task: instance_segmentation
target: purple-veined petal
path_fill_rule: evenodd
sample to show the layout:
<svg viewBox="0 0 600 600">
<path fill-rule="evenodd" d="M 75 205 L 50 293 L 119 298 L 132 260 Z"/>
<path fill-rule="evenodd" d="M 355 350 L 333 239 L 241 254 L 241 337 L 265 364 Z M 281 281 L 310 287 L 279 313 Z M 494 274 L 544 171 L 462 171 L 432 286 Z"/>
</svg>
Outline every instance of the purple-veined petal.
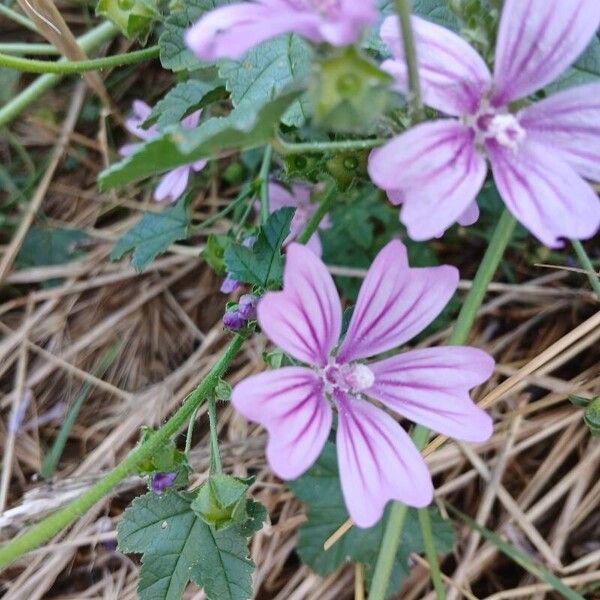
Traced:
<svg viewBox="0 0 600 600">
<path fill-rule="evenodd" d="M 189 115 L 182 120 L 181 123 L 182 126 L 187 129 L 194 129 L 198 124 L 202 112 L 201 108 L 200 110 L 194 112 Z"/>
<path fill-rule="evenodd" d="M 306 244 L 306 248 L 312 251 L 316 256 L 320 257 L 322 254 L 322 245 L 318 233 L 314 233 L 311 237 Z"/>
<path fill-rule="evenodd" d="M 124 123 L 127 130 L 130 133 L 141 139 L 146 140 L 153 138 L 159 133 L 158 128 L 154 125 L 146 129 L 141 126 L 149 117 L 152 111 L 151 106 L 140 100 L 134 100 L 132 106 L 133 116 L 126 119 Z"/>
<path fill-rule="evenodd" d="M 483 59 L 464 39 L 447 29 L 417 17 L 412 17 L 413 28 L 423 99 L 426 104 L 447 114 L 456 116 L 474 113 L 477 109 L 483 96 L 491 85 L 491 75 Z M 390 49 L 394 58 L 383 63 L 382 68 L 395 78 L 395 87 L 405 95 L 409 90 L 408 76 L 402 39 L 397 17 L 391 16 L 384 20 L 381 29 L 381 37 Z"/>
<path fill-rule="evenodd" d="M 120 147 L 118 151 L 121 156 L 125 157 L 135 153 L 144 145 L 141 143 L 129 143 L 131 144 L 126 144 Z"/>
<path fill-rule="evenodd" d="M 512 214 L 541 241 L 549 247 L 562 247 L 561 238 L 574 239 L 586 239 L 592 237 L 598 230 L 600 223 L 600 201 L 589 184 L 578 175 L 573 168 L 558 155 L 553 153 L 551 149 L 531 141 L 521 144 L 516 152 L 493 141 L 488 141 L 486 145 L 498 191 Z"/>
<path fill-rule="evenodd" d="M 188 165 L 179 167 L 167 173 L 162 177 L 154 193 L 154 199 L 159 202 L 164 200 L 168 200 L 171 202 L 178 200 L 185 190 L 189 179 L 190 168 Z"/>
<path fill-rule="evenodd" d="M 297 207 L 301 205 L 310 205 L 310 198 L 311 190 L 309 186 L 298 184 L 294 184 L 291 191 L 279 183 L 274 182 L 270 182 L 268 187 L 269 199 L 269 205 L 270 213 L 285 207 Z"/>
<path fill-rule="evenodd" d="M 491 102 L 496 106 L 503 106 L 512 101 L 525 97 L 550 83 L 559 76 L 572 64 L 588 45 L 600 24 L 600 2 L 596 0 L 569 0 L 565 1 L 533 0 L 505 0 L 497 38 L 494 77 L 494 94 Z"/>
<path fill-rule="evenodd" d="M 245 379 L 234 387 L 232 394 L 232 403 L 237 410 L 250 420 L 261 424 L 268 430 L 269 438 L 266 453 L 270 464 L 274 472 L 283 479 L 296 479 L 314 463 L 321 451 L 331 428 L 332 418 L 332 410 L 323 393 L 321 380 L 312 370 L 300 367 L 285 367 L 279 369 L 258 374 Z"/>
<path fill-rule="evenodd" d="M 522 110 L 519 115 L 520 124 L 526 131 L 528 138 L 550 148 L 564 159 L 582 176 L 600 182 L 600 84 L 592 84 L 572 88 L 549 97 Z"/>
<path fill-rule="evenodd" d="M 462 214 L 458 217 L 457 222 L 462 226 L 468 226 L 472 225 L 477 222 L 479 217 L 480 213 L 478 206 L 476 202 L 472 202 Z"/>
<path fill-rule="evenodd" d="M 208 164 L 208 160 L 206 159 L 201 159 L 192 163 L 191 162 L 191 167 L 195 172 L 199 172 L 203 170 L 206 166 Z"/>
<path fill-rule="evenodd" d="M 258 321 L 263 331 L 269 339 L 295 358 L 309 364 L 323 367 L 327 364 L 331 351 L 338 342 L 341 330 L 342 312 L 340 300 L 331 276 L 322 262 L 312 251 L 301 245 L 292 242 L 287 248 L 283 291 L 267 293 L 258 304 Z"/>
<path fill-rule="evenodd" d="M 459 277 L 457 269 L 451 266 L 424 268 L 409 268 L 406 249 L 400 241 L 395 240 L 388 243 L 375 258 L 363 282 L 344 342 L 338 354 L 337 361 L 343 363 L 376 355 L 400 346 L 420 332 L 436 318 L 449 301 L 457 288 Z"/>
<path fill-rule="evenodd" d="M 469 390 L 487 380 L 493 372 L 494 360 L 485 352 L 471 347 L 442 347 L 413 350 L 379 361 L 370 363 L 369 367 L 375 376 L 375 383 L 366 393 L 408 419 L 451 437 L 470 442 L 483 442 L 491 436 L 493 429 L 492 419 L 473 403 L 469 395 Z"/>
<path fill-rule="evenodd" d="M 486 162 L 476 149 L 473 131 L 456 120 L 450 119 L 429 122 L 412 128 L 371 153 L 368 168 L 371 180 L 382 189 L 392 191 L 403 203 L 401 218 L 411 238 L 421 241 L 440 235 L 457 220 L 472 203 L 483 184 L 487 170 Z"/>
<path fill-rule="evenodd" d="M 337 391 L 334 395 L 338 409 L 337 452 L 341 484 L 346 505 L 355 524 L 360 527 L 372 527 L 381 517 L 388 500 L 398 500 L 410 506 L 421 507 L 427 506 L 432 501 L 433 491 L 431 477 L 421 455 L 401 426 L 390 416 L 365 400 L 354 398 Z"/>
</svg>

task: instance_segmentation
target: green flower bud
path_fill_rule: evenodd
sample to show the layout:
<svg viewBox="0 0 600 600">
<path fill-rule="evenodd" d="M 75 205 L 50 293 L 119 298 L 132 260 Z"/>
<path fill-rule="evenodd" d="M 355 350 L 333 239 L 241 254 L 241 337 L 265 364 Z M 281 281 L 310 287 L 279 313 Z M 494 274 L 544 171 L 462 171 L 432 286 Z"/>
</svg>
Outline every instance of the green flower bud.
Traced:
<svg viewBox="0 0 600 600">
<path fill-rule="evenodd" d="M 158 15 L 156 4 L 156 0 L 99 0 L 96 9 L 96 14 L 105 17 L 114 23 L 128 39 L 138 39 L 144 44 L 151 30 L 153 21 Z"/>
<path fill-rule="evenodd" d="M 591 401 L 587 407 L 584 413 L 584 420 L 591 432 L 595 436 L 600 436 L 600 395 Z"/>
<path fill-rule="evenodd" d="M 340 153 L 327 161 L 327 170 L 331 176 L 335 179 L 339 189 L 346 190 L 357 180 L 367 176 L 367 171 L 368 151 L 359 151 L 361 152 L 344 153 Z"/>
<path fill-rule="evenodd" d="M 351 47 L 319 62 L 317 75 L 310 90 L 315 108 L 315 122 L 330 130 L 352 132 L 367 131 L 386 109 L 389 98 L 389 86 L 392 78 L 382 71 L 355 48 Z"/>
<path fill-rule="evenodd" d="M 246 507 L 247 503 L 246 493 L 251 481 L 236 478 L 224 474 L 210 475 L 208 480 L 198 489 L 197 495 L 191 505 L 192 510 L 203 520 L 217 530 L 223 530 L 237 523 L 243 522 L 247 517 Z"/>
</svg>

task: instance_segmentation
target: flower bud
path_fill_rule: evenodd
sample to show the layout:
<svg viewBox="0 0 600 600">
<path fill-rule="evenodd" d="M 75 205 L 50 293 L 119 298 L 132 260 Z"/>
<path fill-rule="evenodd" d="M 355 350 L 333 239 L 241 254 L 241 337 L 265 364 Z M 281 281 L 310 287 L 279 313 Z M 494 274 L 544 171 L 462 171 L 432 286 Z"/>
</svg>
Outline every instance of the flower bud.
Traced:
<svg viewBox="0 0 600 600">
<path fill-rule="evenodd" d="M 240 297 L 238 304 L 238 312 L 244 319 L 248 320 L 252 320 L 256 319 L 256 310 L 258 299 L 256 295 L 252 294 L 245 294 Z"/>
<path fill-rule="evenodd" d="M 235 332 L 239 331 L 245 327 L 247 323 L 247 321 L 240 313 L 237 309 L 225 312 L 223 319 L 223 323 L 226 328 L 230 330 Z"/>
<path fill-rule="evenodd" d="M 177 477 L 177 472 L 159 473 L 154 474 L 151 479 L 151 488 L 154 493 L 160 494 L 172 485 L 175 481 Z"/>
<path fill-rule="evenodd" d="M 595 436 L 600 436 L 600 395 L 591 401 L 587 407 L 584 413 L 584 420 L 591 432 Z"/>
<path fill-rule="evenodd" d="M 198 490 L 197 496 L 191 505 L 192 510 L 204 521 L 218 530 L 225 529 L 244 520 L 247 516 L 246 511 L 248 482 L 225 474 L 217 474 L 210 477 Z"/>
</svg>

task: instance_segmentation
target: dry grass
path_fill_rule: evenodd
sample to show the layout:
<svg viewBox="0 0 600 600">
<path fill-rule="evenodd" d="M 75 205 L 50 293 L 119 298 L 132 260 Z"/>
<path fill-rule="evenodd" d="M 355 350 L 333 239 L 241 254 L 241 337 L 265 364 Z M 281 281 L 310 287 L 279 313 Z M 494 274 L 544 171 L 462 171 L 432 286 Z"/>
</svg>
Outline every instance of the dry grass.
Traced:
<svg viewBox="0 0 600 600">
<path fill-rule="evenodd" d="M 148 195 L 128 195 L 124 190 L 100 196 L 94 179 L 109 157 L 104 119 L 77 127 L 84 87 L 65 87 L 66 95 L 50 94 L 50 102 L 67 117 L 57 126 L 42 124 L 31 114 L 14 127 L 24 147 L 38 158 L 54 152 L 31 199 L 12 219 L 22 227 L 2 246 L 0 309 L 0 441 L 4 462 L 0 484 L 0 539 L 6 539 L 73 498 L 117 463 L 137 441 L 141 425 L 158 425 L 205 375 L 228 336 L 218 323 L 224 302 L 216 279 L 196 256 L 204 238 L 192 239 L 193 248 L 177 244 L 140 276 L 126 262 L 112 263 L 106 258 L 115 239 L 150 206 Z M 566 399 L 567 394 L 600 395 L 600 312 L 582 274 L 533 267 L 512 256 L 522 283 L 492 285 L 470 341 L 494 354 L 498 364 L 495 377 L 476 396 L 491 412 L 497 425 L 492 440 L 476 447 L 435 439 L 425 452 L 436 481 L 437 498 L 450 501 L 574 586 L 600 585 L 600 444 L 589 435 L 578 412 Z M 135 599 L 137 563 L 111 549 L 117 520 L 130 499 L 144 490 L 142 482 L 133 476 L 65 533 L 0 575 L 4 599 Z M 256 473 L 253 494 L 269 509 L 270 523 L 252 541 L 257 597 L 281 600 L 341 600 L 354 597 L 355 570 L 350 565 L 324 580 L 301 565 L 294 553 L 296 529 L 304 520 L 302 507 L 264 463 L 264 433 L 226 407 L 219 415 L 224 464 L 232 474 Z M 546 585 L 532 578 L 467 527 L 458 525 L 459 545 L 442 563 L 451 598 L 557 598 Z M 84 229 L 92 239 L 83 258 L 66 265 L 15 270 L 13 261 L 28 227 L 39 217 L 38 208 L 53 224 Z M 36 474 L 66 410 L 85 381 L 93 388 L 72 432 L 54 481 L 41 483 Z M 415 556 L 411 576 L 397 597 L 407 600 L 432 599 L 427 563 Z M 192 456 L 195 483 L 205 479 L 209 467 L 206 416 L 200 411 Z M 231 383 L 262 368 L 263 337 L 255 336 L 229 374 Z M 193 204 L 199 216 L 215 212 L 231 194 L 214 183 Z M 120 352 L 108 372 L 100 378 L 93 375 L 99 360 L 117 342 Z M 66 172 L 59 161 L 64 151 L 83 165 L 75 172 Z M 16 435 L 8 430 L 11 416 L 22 411 L 24 424 Z M 461 260 L 461 266 L 472 264 L 481 249 L 477 246 Z M 421 344 L 443 343 L 447 330 Z M 205 596 L 191 588 L 185 598 L 199 600 Z M 49 289 L 42 284 L 58 277 L 62 283 Z M 3 140 L 0 151 L 10 159 L 11 150 Z"/>
</svg>

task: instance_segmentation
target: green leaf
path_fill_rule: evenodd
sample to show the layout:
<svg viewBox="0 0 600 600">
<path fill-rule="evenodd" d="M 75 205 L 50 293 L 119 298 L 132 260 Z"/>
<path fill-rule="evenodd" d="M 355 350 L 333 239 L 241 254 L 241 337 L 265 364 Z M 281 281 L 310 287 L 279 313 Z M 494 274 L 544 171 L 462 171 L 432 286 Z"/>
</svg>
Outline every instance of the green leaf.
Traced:
<svg viewBox="0 0 600 600">
<path fill-rule="evenodd" d="M 246 526 L 237 526 L 218 533 L 195 515 L 191 508 L 192 495 L 169 490 L 160 495 L 152 493 L 136 498 L 125 512 L 117 530 L 119 549 L 124 552 L 143 554 L 138 591 L 141 600 L 180 600 L 190 579 L 203 588 L 209 600 L 247 600 L 252 597 L 251 575 L 255 565 L 248 559 L 247 537 L 257 529 L 257 521 L 262 511 L 252 507 L 254 518 Z"/>
<path fill-rule="evenodd" d="M 96 7 L 96 15 L 100 15 L 107 18 L 117 25 L 123 34 L 130 40 L 139 38 L 142 43 L 145 43 L 151 30 L 153 21 L 159 14 L 156 0 L 130 0 L 126 2 L 122 0 L 99 0 Z"/>
<path fill-rule="evenodd" d="M 215 156 L 227 150 L 258 147 L 269 143 L 273 137 L 274 131 L 286 109 L 298 98 L 299 94 L 297 90 L 288 91 L 259 107 L 244 106 L 235 109 L 225 117 L 207 119 L 197 129 L 187 130 L 173 126 L 168 128 L 159 136 L 145 143 L 140 150 L 100 173 L 99 182 L 102 190 L 134 181 L 204 158 Z"/>
<path fill-rule="evenodd" d="M 309 44 L 295 34 L 287 34 L 265 42 L 248 51 L 243 57 L 236 61 L 230 60 L 223 61 L 219 69 L 219 76 L 225 80 L 227 89 L 230 93 L 234 106 L 260 106 L 266 101 L 292 85 L 303 86 L 310 75 L 313 53 Z M 299 99 L 282 116 L 283 123 L 290 126 L 301 127 L 309 116 L 309 108 L 305 99 Z"/>
<path fill-rule="evenodd" d="M 113 260 L 119 260 L 126 252 L 133 251 L 131 263 L 135 270 L 140 271 L 144 270 L 157 255 L 167 250 L 170 245 L 179 240 L 187 239 L 190 222 L 185 198 L 176 205 L 158 213 L 150 212 L 145 213 L 140 221 L 122 236 L 116 243 L 109 257 Z"/>
<path fill-rule="evenodd" d="M 225 252 L 225 266 L 228 273 L 238 281 L 266 288 L 281 283 L 283 271 L 283 258 L 281 252 L 282 245 L 289 233 L 290 226 L 294 213 L 294 209 L 287 207 L 272 213 L 263 227 L 259 231 L 255 244 L 250 248 L 238 243 L 230 245 Z"/>
<path fill-rule="evenodd" d="M 19 267 L 61 265 L 69 262 L 81 255 L 80 244 L 89 238 L 84 231 L 73 229 L 63 229 L 47 227 L 32 227 L 27 233 L 17 256 L 16 262 Z"/>
<path fill-rule="evenodd" d="M 309 566 L 320 575 L 327 576 L 350 559 L 365 564 L 365 577 L 370 581 L 383 536 L 387 513 L 381 521 L 373 527 L 366 529 L 354 527 L 326 552 L 323 548 L 323 544 L 348 518 L 340 485 L 337 464 L 336 450 L 334 443 L 327 443 L 323 452 L 313 467 L 299 479 L 288 483 L 293 493 L 305 503 L 308 521 L 300 528 L 297 547 L 297 551 L 303 562 Z M 400 548 L 398 552 L 390 585 L 390 592 L 398 588 L 402 579 L 408 575 L 408 557 L 413 552 L 422 553 L 424 549 L 416 510 L 410 508 L 407 517 Z M 442 519 L 436 509 L 431 509 L 432 522 L 435 546 L 441 555 L 450 552 L 454 544 L 454 532 L 451 525 Z"/>
<path fill-rule="evenodd" d="M 556 81 L 546 88 L 549 93 L 553 93 L 561 90 L 580 85 L 598 82 L 600 79 L 600 36 L 595 36 L 586 50 L 577 61 L 573 64 L 571 68 Z"/>
<path fill-rule="evenodd" d="M 159 39 L 161 64 L 165 68 L 176 72 L 185 70 L 192 71 L 205 66 L 186 46 L 183 37 L 186 30 L 201 17 L 206 13 L 220 6 L 232 3 L 235 0 L 179 0 L 164 24 L 164 29 Z"/>
<path fill-rule="evenodd" d="M 178 124 L 186 116 L 207 105 L 207 100 L 212 101 L 215 97 L 219 97 L 219 90 L 223 90 L 221 81 L 207 81 L 191 79 L 176 85 L 154 106 L 150 115 L 144 124 L 148 126 L 156 124 L 161 131 L 169 126 Z"/>
</svg>

